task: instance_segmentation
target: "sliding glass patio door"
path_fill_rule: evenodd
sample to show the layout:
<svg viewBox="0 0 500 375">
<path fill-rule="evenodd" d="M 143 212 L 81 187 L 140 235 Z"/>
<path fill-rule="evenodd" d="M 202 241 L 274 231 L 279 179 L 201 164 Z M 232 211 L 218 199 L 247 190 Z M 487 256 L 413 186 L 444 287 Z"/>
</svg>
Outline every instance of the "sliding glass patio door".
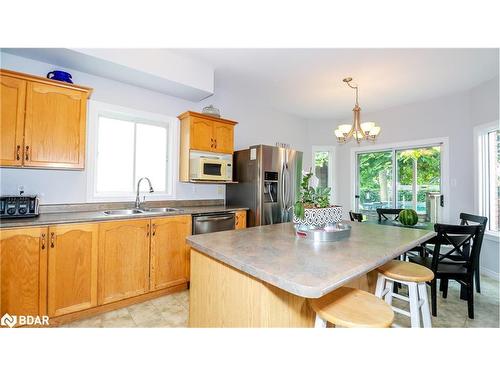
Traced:
<svg viewBox="0 0 500 375">
<path fill-rule="evenodd" d="M 356 205 L 357 211 L 367 214 L 375 214 L 377 208 L 412 208 L 422 217 L 431 218 L 439 203 L 441 192 L 441 144 L 422 147 L 398 149 L 397 148 L 380 151 L 361 152 L 357 153 L 357 172 Z"/>
<path fill-rule="evenodd" d="M 393 184 L 393 151 L 378 151 L 376 152 L 358 153 L 357 157 L 358 185 L 357 200 L 358 204 L 357 211 L 365 213 L 375 212 L 377 208 L 391 208 L 394 204 L 393 193 L 394 189 Z"/>
</svg>

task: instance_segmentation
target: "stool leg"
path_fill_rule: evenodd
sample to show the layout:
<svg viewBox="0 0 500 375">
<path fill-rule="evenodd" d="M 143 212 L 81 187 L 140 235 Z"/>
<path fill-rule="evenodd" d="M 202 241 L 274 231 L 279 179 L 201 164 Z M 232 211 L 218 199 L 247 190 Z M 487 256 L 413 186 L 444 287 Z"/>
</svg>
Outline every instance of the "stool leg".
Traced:
<svg viewBox="0 0 500 375">
<path fill-rule="evenodd" d="M 420 328 L 420 314 L 419 301 L 418 294 L 417 283 L 411 281 L 408 285 L 409 295 L 410 308 L 411 328 Z"/>
<path fill-rule="evenodd" d="M 418 286 L 418 290 L 419 298 L 424 301 L 421 307 L 423 324 L 424 329 L 425 328 L 432 328 L 431 317 L 429 305 L 428 295 L 427 293 L 426 284 L 425 282 L 423 283 L 419 283 Z"/>
<path fill-rule="evenodd" d="M 327 321 L 322 319 L 319 315 L 320 314 L 316 314 L 315 323 L 315 328 L 326 328 L 327 324 Z"/>
<path fill-rule="evenodd" d="M 385 296 L 384 298 L 386 303 L 392 306 L 393 290 L 394 281 L 386 279 L 386 283 L 385 284 L 386 286 L 389 290 Z"/>
<path fill-rule="evenodd" d="M 384 290 L 385 282 L 385 277 L 381 274 L 379 272 L 376 285 L 375 296 L 379 297 L 377 298 L 382 298 L 382 294 Z"/>
</svg>

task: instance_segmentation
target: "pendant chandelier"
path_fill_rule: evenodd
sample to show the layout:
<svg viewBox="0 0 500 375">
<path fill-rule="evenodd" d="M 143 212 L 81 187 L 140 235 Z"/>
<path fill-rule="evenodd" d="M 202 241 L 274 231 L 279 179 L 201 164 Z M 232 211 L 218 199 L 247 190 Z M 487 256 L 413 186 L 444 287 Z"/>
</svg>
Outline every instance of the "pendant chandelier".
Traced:
<svg viewBox="0 0 500 375">
<path fill-rule="evenodd" d="M 335 131 L 335 135 L 339 143 L 345 143 L 352 138 L 354 138 L 358 144 L 364 139 L 371 141 L 374 141 L 382 129 L 373 122 L 367 122 L 361 123 L 360 115 L 361 109 L 358 102 L 358 84 L 351 84 L 352 78 L 348 77 L 342 80 L 351 88 L 355 90 L 356 94 L 355 99 L 356 97 L 355 107 L 353 108 L 354 116 L 353 124 L 345 124 L 339 125 Z"/>
</svg>

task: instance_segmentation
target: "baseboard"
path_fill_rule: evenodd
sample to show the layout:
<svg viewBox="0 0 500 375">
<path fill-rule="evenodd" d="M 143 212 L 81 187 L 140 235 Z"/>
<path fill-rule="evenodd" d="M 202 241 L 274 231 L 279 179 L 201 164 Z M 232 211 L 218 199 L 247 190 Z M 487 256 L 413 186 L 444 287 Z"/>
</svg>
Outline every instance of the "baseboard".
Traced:
<svg viewBox="0 0 500 375">
<path fill-rule="evenodd" d="M 480 273 L 487 276 L 492 278 L 498 281 L 500 281 L 500 274 L 489 269 L 484 267 L 480 267 Z"/>
</svg>

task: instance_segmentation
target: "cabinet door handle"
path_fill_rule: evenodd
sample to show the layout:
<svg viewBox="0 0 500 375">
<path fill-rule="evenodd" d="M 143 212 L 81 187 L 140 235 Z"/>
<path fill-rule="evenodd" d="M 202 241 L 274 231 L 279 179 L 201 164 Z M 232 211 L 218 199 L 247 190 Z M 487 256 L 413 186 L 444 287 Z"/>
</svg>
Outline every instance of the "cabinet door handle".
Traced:
<svg viewBox="0 0 500 375">
<path fill-rule="evenodd" d="M 45 248 L 46 243 L 45 234 L 41 234 L 41 249 L 44 250 Z"/>
<path fill-rule="evenodd" d="M 213 147 L 216 148 L 217 148 L 217 139 L 214 139 L 215 146 Z"/>
<path fill-rule="evenodd" d="M 51 232 L 50 245 L 51 248 L 54 248 L 55 246 L 55 233 L 53 232 Z"/>
<path fill-rule="evenodd" d="M 26 146 L 25 151 L 25 160 L 28 161 L 29 159 L 29 151 L 30 147 L 28 146 Z"/>
<path fill-rule="evenodd" d="M 150 224 L 147 224 L 147 231 L 146 236 L 149 237 L 150 231 Z"/>
<path fill-rule="evenodd" d="M 20 152 L 21 146 L 19 145 L 17 145 L 16 150 L 16 160 L 20 160 Z"/>
<path fill-rule="evenodd" d="M 152 224 L 153 231 L 152 232 L 152 236 L 155 236 L 156 232 L 156 224 Z"/>
<path fill-rule="evenodd" d="M 214 140 L 215 139 L 211 138 L 211 148 L 214 148 Z"/>
</svg>

